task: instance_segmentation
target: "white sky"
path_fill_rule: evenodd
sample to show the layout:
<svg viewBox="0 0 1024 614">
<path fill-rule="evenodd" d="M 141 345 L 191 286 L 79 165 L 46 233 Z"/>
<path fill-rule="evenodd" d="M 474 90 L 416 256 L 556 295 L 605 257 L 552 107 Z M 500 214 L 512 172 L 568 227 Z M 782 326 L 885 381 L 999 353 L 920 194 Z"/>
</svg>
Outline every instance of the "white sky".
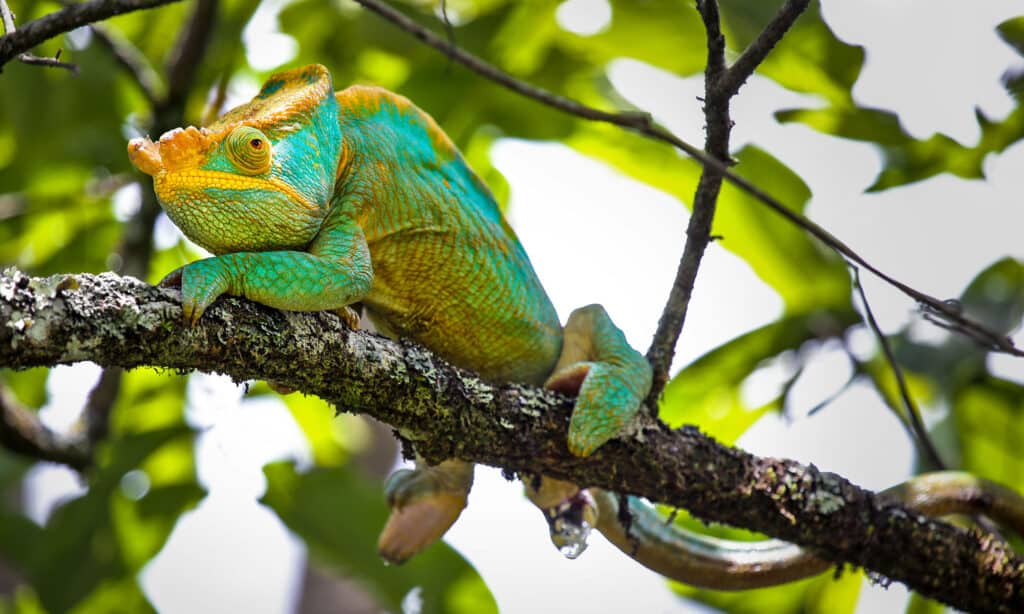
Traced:
<svg viewBox="0 0 1024 614">
<path fill-rule="evenodd" d="M 798 172 L 814 191 L 810 214 L 878 266 L 936 297 L 956 296 L 976 272 L 1003 255 L 1023 256 L 1019 235 L 1024 213 L 1016 200 L 1023 190 L 1024 145 L 987 160 L 988 181 L 966 182 L 946 176 L 876 195 L 862 194 L 879 169 L 880 158 L 871 146 L 827 138 L 799 125 L 778 125 L 770 115 L 777 109 L 815 103 L 755 77 L 734 104 L 734 149 L 754 140 Z M 590 302 L 602 302 L 636 348 L 647 349 L 682 248 L 687 212 L 680 202 L 558 145 L 505 140 L 494 146 L 494 161 L 513 186 L 510 218 L 561 315 Z M 274 614 L 287 612 L 299 586 L 304 547 L 255 501 L 263 492 L 262 463 L 281 457 L 309 458 L 301 435 L 280 402 L 243 400 L 237 389 L 217 377 L 192 376 L 190 421 L 207 429 L 196 446 L 201 478 L 211 493 L 198 509 L 182 518 L 166 547 L 140 576 L 145 591 L 162 613 L 241 612 Z M 824 14 L 840 38 L 868 45 L 868 63 L 854 91 L 859 102 L 898 111 L 908 130 L 921 138 L 939 130 L 970 144 L 976 139 L 975 104 L 997 119 L 1011 110 L 1012 102 L 999 86 L 999 74 L 1018 59 L 993 33 L 993 25 L 1022 11 L 1018 1 L 1000 0 L 972 3 L 943 0 L 842 2 L 826 0 Z M 543 519 L 496 470 L 479 469 L 469 508 L 447 537 L 482 573 L 504 612 L 697 611 L 671 595 L 660 578 L 628 560 L 595 535 L 588 551 L 577 561 L 567 561 L 549 544 Z M 855 386 L 823 412 L 787 425 L 772 415 L 758 423 L 740 442 L 754 453 L 792 457 L 844 475 L 870 488 L 886 487 L 910 474 L 911 452 L 901 428 L 869 389 Z M 782 302 L 744 263 L 715 243 L 708 249 L 679 349 L 676 368 L 731 338 L 774 319 Z M 613 64 L 611 79 L 628 97 L 690 142 L 701 143 L 700 78 L 679 79 L 630 60 Z M 848 369 L 840 352 L 826 346 L 794 392 L 797 407 L 811 407 L 844 380 Z M 51 379 L 53 424 L 68 424 L 68 408 L 79 408 L 96 368 L 57 369 Z M 884 330 L 901 328 L 914 308 L 911 302 L 869 277 L 863 283 Z M 63 469 L 40 467 L 30 485 L 28 498 L 34 518 L 43 518 L 50 503 L 74 486 Z M 292 47 L 267 45 L 262 35 L 274 28 L 274 11 L 267 11 L 245 38 L 254 64 L 268 67 L 286 61 Z M 574 0 L 558 11 L 561 22 L 591 33 L 602 28 L 603 0 Z M 863 592 L 861 612 L 901 612 L 907 592 L 896 586 Z M 1000 358 L 991 362 L 1005 376 L 1024 381 L 1023 362 Z M 777 385 L 769 368 L 748 391 L 757 396 Z"/>
</svg>

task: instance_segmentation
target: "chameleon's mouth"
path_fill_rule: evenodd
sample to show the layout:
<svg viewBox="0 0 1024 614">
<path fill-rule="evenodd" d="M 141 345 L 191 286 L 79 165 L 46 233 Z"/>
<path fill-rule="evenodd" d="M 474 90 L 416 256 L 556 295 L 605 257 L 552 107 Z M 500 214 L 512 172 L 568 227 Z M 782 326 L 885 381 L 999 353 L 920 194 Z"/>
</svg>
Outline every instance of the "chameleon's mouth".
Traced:
<svg viewBox="0 0 1024 614">
<path fill-rule="evenodd" d="M 190 127 L 184 129 L 180 128 L 164 133 L 157 142 L 143 137 L 131 139 L 128 144 L 128 153 L 131 163 L 142 172 L 152 176 L 190 166 L 196 166 L 204 159 L 207 153 L 215 144 L 211 131 L 205 128 Z"/>
</svg>

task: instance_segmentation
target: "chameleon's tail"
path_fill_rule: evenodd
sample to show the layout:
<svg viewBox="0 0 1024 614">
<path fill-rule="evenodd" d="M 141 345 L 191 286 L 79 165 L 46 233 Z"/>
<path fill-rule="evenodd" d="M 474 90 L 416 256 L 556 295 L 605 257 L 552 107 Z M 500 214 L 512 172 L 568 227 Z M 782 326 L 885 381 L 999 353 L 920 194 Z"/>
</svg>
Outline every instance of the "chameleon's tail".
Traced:
<svg viewBox="0 0 1024 614">
<path fill-rule="evenodd" d="M 627 497 L 630 521 L 628 531 L 620 519 L 619 496 L 612 492 L 590 489 L 598 510 L 597 529 L 610 541 L 633 559 L 662 575 L 687 584 L 718 590 L 737 590 L 763 587 L 793 581 L 825 571 L 831 564 L 792 544 L 777 540 L 746 542 L 719 539 L 697 534 L 669 522 L 651 506 L 634 497 Z M 882 493 L 925 515 L 971 514 L 987 516 L 1004 527 L 1024 536 L 1024 497 L 1005 487 L 962 472 L 938 472 L 919 476 Z"/>
</svg>

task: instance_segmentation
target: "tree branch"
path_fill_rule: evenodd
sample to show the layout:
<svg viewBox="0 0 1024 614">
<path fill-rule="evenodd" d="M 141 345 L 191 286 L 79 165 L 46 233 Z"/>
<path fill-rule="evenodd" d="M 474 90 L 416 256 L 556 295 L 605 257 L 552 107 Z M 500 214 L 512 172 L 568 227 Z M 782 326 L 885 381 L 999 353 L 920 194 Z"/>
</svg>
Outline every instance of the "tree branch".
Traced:
<svg viewBox="0 0 1024 614">
<path fill-rule="evenodd" d="M 354 0 L 359 4 L 385 18 L 430 46 L 435 48 L 477 73 L 517 93 L 564 112 L 584 119 L 612 124 L 673 146 L 720 174 L 738 188 L 820 241 L 850 262 L 859 265 L 919 303 L 927 319 L 970 338 L 988 350 L 1024 357 L 1024 350 L 1018 349 L 1009 337 L 989 329 L 984 325 L 968 317 L 954 306 L 918 290 L 890 276 L 868 262 L 856 252 L 824 228 L 798 213 L 731 170 L 725 164 L 654 123 L 649 114 L 632 112 L 609 112 L 590 107 L 515 78 L 489 63 L 453 45 L 379 0 Z"/>
<path fill-rule="evenodd" d="M 853 266 L 853 285 L 858 294 L 864 311 L 863 318 L 878 341 L 885 359 L 893 373 L 906 415 L 901 420 L 907 428 L 912 439 L 916 441 L 919 450 L 931 465 L 936 469 L 945 469 L 946 466 L 930 438 L 921 417 L 920 412 L 909 391 L 903 372 L 887 339 L 877 323 L 860 280 L 859 271 Z"/>
<path fill-rule="evenodd" d="M 49 39 L 78 27 L 102 20 L 124 13 L 158 6 L 180 0 L 92 0 L 79 4 L 74 4 L 24 24 L 18 29 L 0 38 L 0 70 L 10 60 Z"/>
<path fill-rule="evenodd" d="M 110 274 L 33 279 L 11 268 L 0 276 L 0 366 L 18 368 L 92 360 L 103 366 L 130 368 L 145 365 L 226 373 L 238 381 L 256 378 L 276 381 L 330 401 L 342 410 L 367 413 L 405 432 L 418 453 L 432 461 L 455 458 L 497 466 L 512 471 L 537 473 L 640 496 L 688 509 L 703 518 L 753 529 L 813 548 L 822 558 L 859 564 L 964 610 L 1013 612 L 1024 610 L 1024 563 L 999 540 L 921 516 L 859 488 L 840 477 L 786 460 L 759 458 L 719 444 L 690 427 L 674 431 L 647 419 L 633 436 L 608 443 L 586 460 L 570 455 L 565 444 L 571 399 L 522 385 L 493 386 L 448 365 L 421 347 L 347 329 L 333 313 L 284 313 L 233 297 L 216 301 L 194 328 L 183 326 L 179 293 Z"/>
<path fill-rule="evenodd" d="M 13 452 L 30 458 L 63 464 L 80 471 L 89 466 L 91 460 L 86 441 L 66 439 L 55 433 L 41 422 L 37 413 L 23 407 L 1 387 L 0 389 L 0 445 Z"/>
<path fill-rule="evenodd" d="M 59 61 L 60 51 L 58 51 L 55 58 L 40 57 L 27 53 L 19 53 L 16 58 L 24 64 L 39 65 L 66 69 L 76 76 L 78 75 L 78 69 L 76 65 Z M 14 16 L 7 4 L 6 0 L 0 0 L 0 20 L 3 23 L 5 36 L 15 33 L 16 29 L 14 21 Z"/>
<path fill-rule="evenodd" d="M 788 0 L 769 23 L 729 69 L 722 76 L 716 87 L 721 95 L 730 97 L 736 94 L 740 88 L 764 60 L 768 54 L 783 37 L 797 19 L 807 8 L 810 0 Z"/>
<path fill-rule="evenodd" d="M 646 401 L 649 407 L 657 407 L 659 398 L 668 380 L 677 342 L 683 327 L 696 278 L 703 255 L 709 242 L 714 215 L 723 175 L 709 166 L 704 166 L 693 201 L 692 213 L 686 231 L 687 237 L 674 281 L 647 354 L 653 370 L 653 384 Z M 732 126 L 729 109 L 729 97 L 720 95 L 715 86 L 725 72 L 725 40 L 720 28 L 717 0 L 701 0 L 696 4 L 705 26 L 707 45 L 707 60 L 705 72 L 705 95 L 703 109 L 706 129 L 705 150 L 723 165 L 729 164 L 729 138 Z"/>
</svg>

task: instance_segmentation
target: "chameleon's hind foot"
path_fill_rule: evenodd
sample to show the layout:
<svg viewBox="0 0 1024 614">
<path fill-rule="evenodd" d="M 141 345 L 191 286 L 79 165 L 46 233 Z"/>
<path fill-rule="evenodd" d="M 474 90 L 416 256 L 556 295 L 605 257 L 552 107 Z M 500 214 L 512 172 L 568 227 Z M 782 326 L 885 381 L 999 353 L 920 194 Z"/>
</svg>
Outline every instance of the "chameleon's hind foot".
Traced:
<svg viewBox="0 0 1024 614">
<path fill-rule="evenodd" d="M 585 457 L 619 433 L 637 413 L 644 398 L 650 390 L 652 374 L 649 364 L 643 356 L 629 346 L 623 333 L 614 325 L 601 305 L 592 305 L 575 310 L 571 315 L 565 327 L 562 353 L 553 373 L 545 383 L 545 387 L 567 393 L 577 392 L 577 398 L 570 422 L 567 446 L 574 455 Z"/>
<path fill-rule="evenodd" d="M 587 540 L 592 529 L 596 526 L 598 518 L 598 510 L 593 498 L 586 490 L 582 490 L 571 483 L 544 477 L 534 481 L 527 480 L 526 495 L 543 513 L 548 523 L 551 541 L 566 558 L 575 559 L 587 548 Z"/>
<path fill-rule="evenodd" d="M 473 476 L 473 464 L 449 459 L 435 466 L 419 466 L 414 470 L 406 469 L 400 470 L 391 475 L 385 484 L 385 493 L 392 511 L 378 541 L 378 550 L 381 557 L 393 564 L 400 564 L 440 538 L 455 521 L 465 507 Z"/>
</svg>

